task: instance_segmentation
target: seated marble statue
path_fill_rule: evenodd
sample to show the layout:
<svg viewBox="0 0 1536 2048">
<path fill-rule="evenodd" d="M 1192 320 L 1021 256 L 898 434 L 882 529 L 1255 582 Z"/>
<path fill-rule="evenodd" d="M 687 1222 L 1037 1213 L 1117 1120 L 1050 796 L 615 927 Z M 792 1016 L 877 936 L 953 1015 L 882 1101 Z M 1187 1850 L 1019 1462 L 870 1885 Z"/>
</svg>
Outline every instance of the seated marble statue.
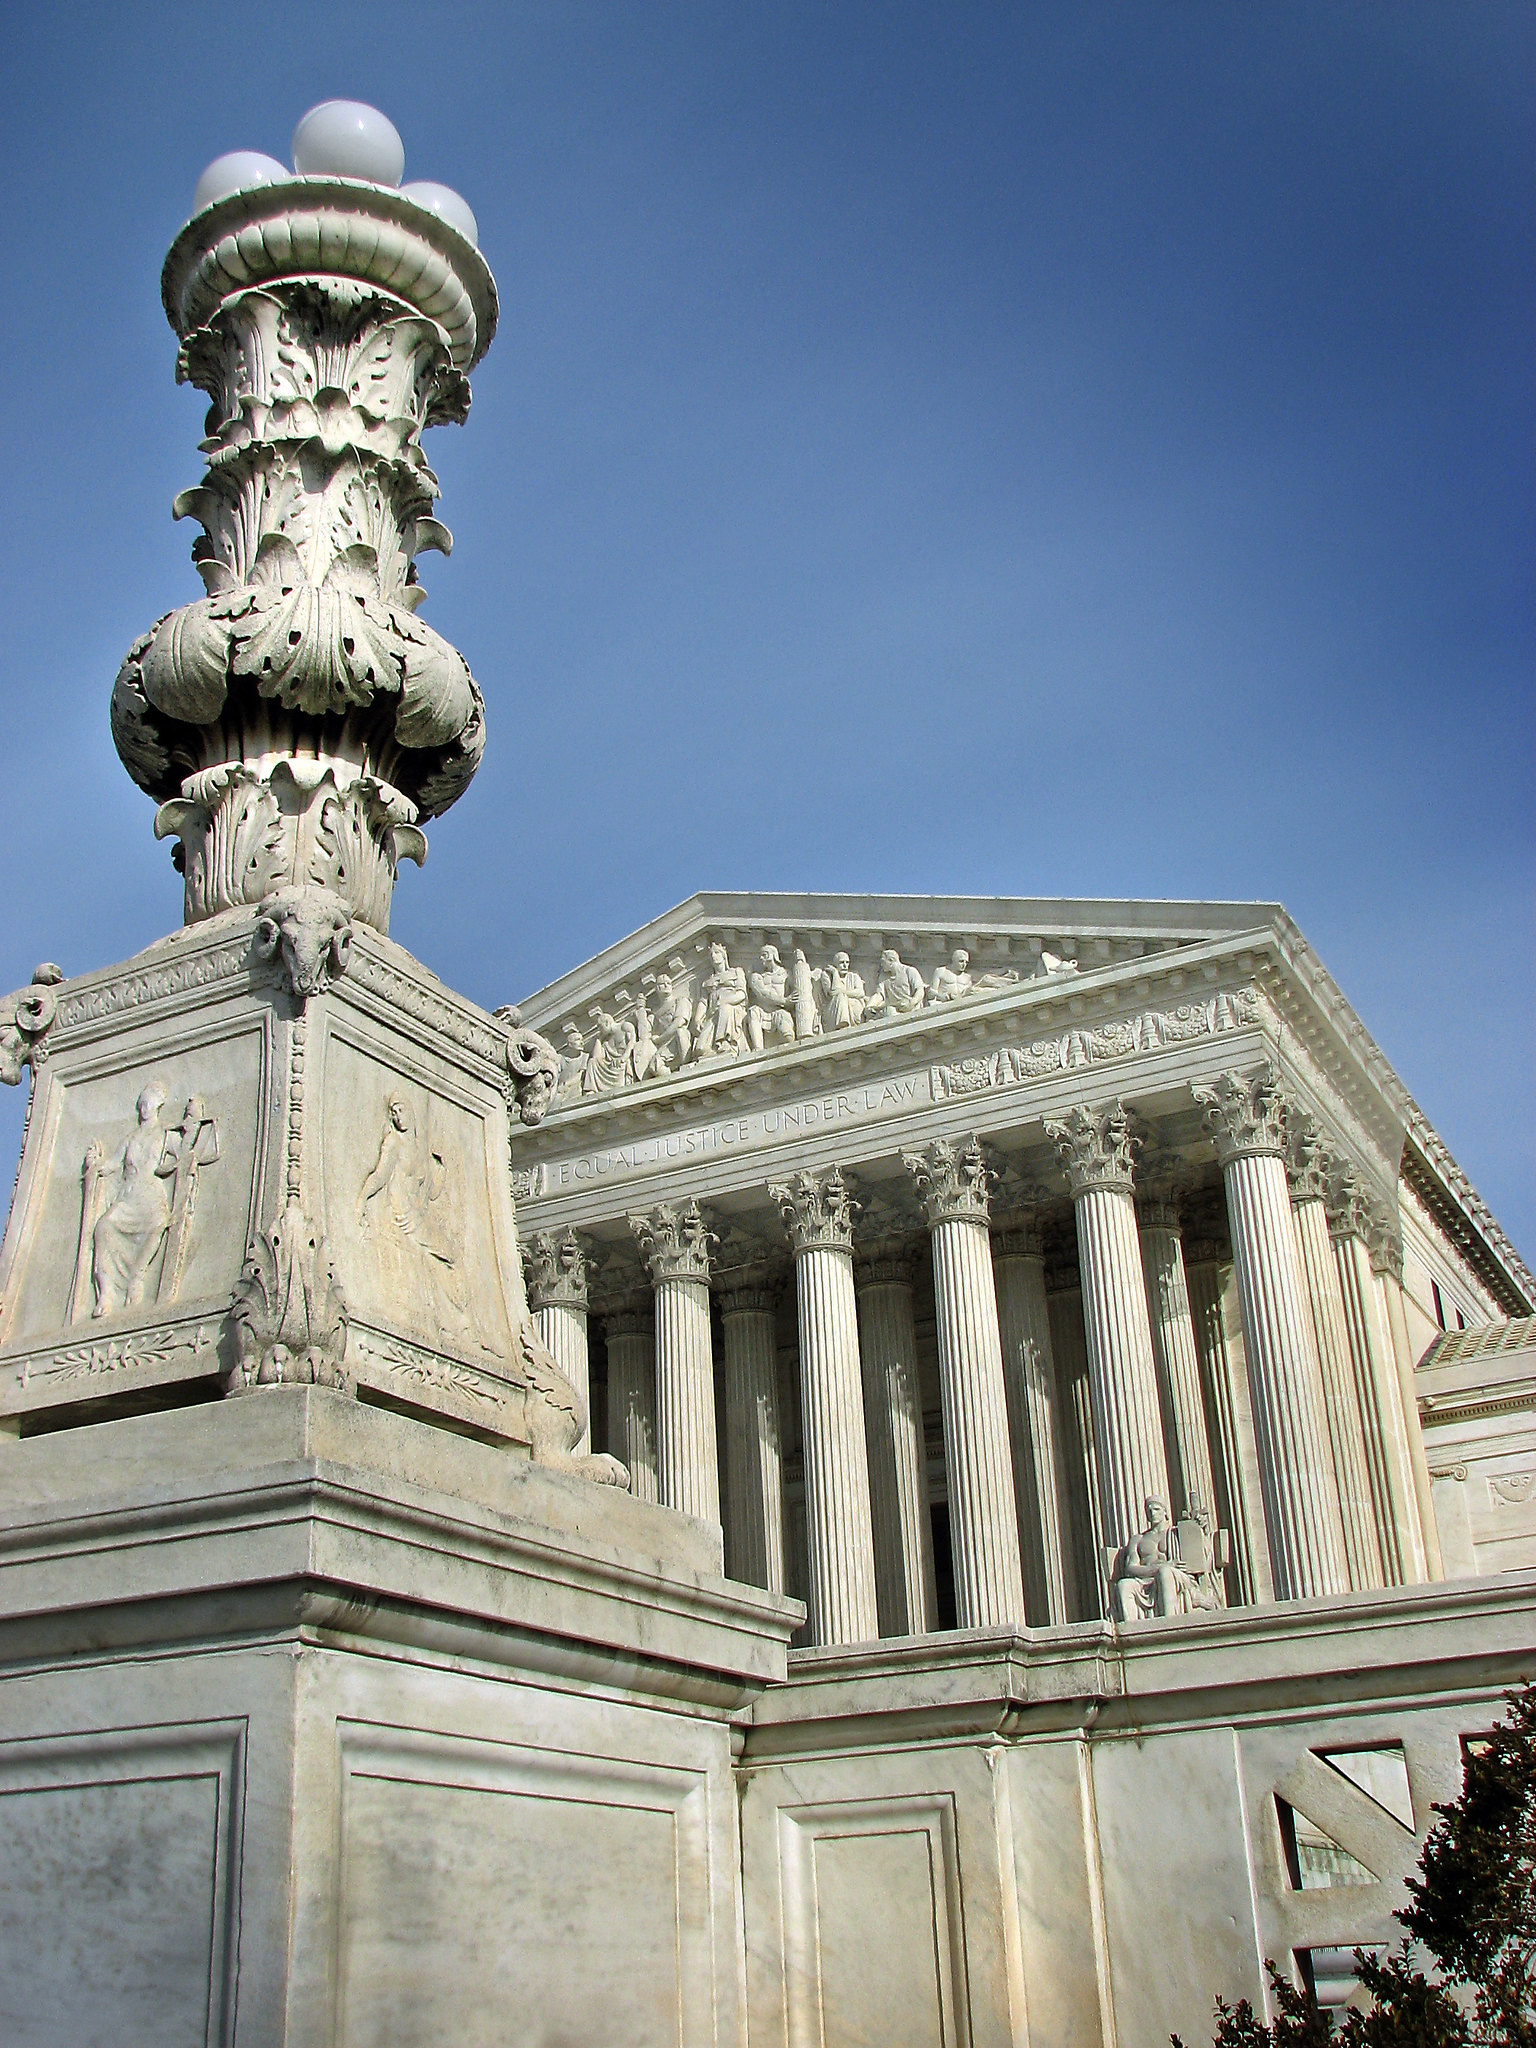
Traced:
<svg viewBox="0 0 1536 2048">
<path fill-rule="evenodd" d="M 688 1062 L 693 1043 L 690 1025 L 693 1010 L 685 993 L 677 991 L 670 973 L 658 973 L 655 984 L 656 1003 L 651 1017 L 654 1040 L 663 1070 L 672 1071 Z"/>
<path fill-rule="evenodd" d="M 840 951 L 835 955 L 831 968 L 813 970 L 814 985 L 820 1001 L 822 1030 L 826 1033 L 856 1026 L 863 1023 L 869 999 L 862 976 L 852 969 L 849 953 Z"/>
<path fill-rule="evenodd" d="M 973 975 L 970 971 L 970 955 L 965 948 L 957 948 L 953 952 L 948 966 L 942 966 L 935 971 L 930 992 L 930 1000 L 935 1004 L 962 1000 L 969 996 L 995 993 L 1018 982 L 1019 977 L 1016 971 L 1010 970 Z"/>
<path fill-rule="evenodd" d="M 880 974 L 875 987 L 866 1004 L 866 1015 L 880 1014 L 889 1017 L 904 1017 L 915 1013 L 923 1007 L 926 995 L 926 987 L 922 976 L 916 969 L 902 963 L 898 952 L 889 949 L 881 953 L 879 961 Z"/>
<path fill-rule="evenodd" d="M 777 948 L 770 944 L 761 949 L 758 968 L 747 976 L 750 999 L 746 1017 L 746 1031 L 749 1048 L 760 1053 L 766 1045 L 793 1042 L 797 1033 L 791 1001 L 788 970 L 782 965 Z"/>
<path fill-rule="evenodd" d="M 695 1014 L 694 1039 L 696 1057 L 704 1058 L 722 1054 L 737 1055 L 744 1040 L 748 1002 L 747 979 L 745 971 L 731 964 L 725 946 L 717 941 L 710 945 L 711 973 L 704 978 Z"/>
<path fill-rule="evenodd" d="M 1118 1622 L 1180 1614 L 1223 1606 L 1222 1575 L 1227 1559 L 1226 1531 L 1212 1531 L 1209 1513 L 1196 1503 L 1176 1525 L 1171 1522 L 1166 1502 L 1154 1496 L 1145 1499 L 1146 1526 L 1119 1549 L 1106 1547 L 1104 1555 L 1109 1574 L 1112 1616 Z"/>
<path fill-rule="evenodd" d="M 634 1041 L 629 1051 L 629 1075 L 637 1084 L 663 1076 L 668 1069 L 653 1030 L 654 1021 L 643 991 L 636 999 L 633 1014 Z"/>
<path fill-rule="evenodd" d="M 582 1093 L 586 1095 L 600 1094 L 624 1084 L 631 1077 L 631 1055 L 636 1039 L 635 1026 L 627 1020 L 618 1019 L 608 1012 L 600 1010 L 597 1019 L 597 1033 L 582 1075 Z"/>
</svg>

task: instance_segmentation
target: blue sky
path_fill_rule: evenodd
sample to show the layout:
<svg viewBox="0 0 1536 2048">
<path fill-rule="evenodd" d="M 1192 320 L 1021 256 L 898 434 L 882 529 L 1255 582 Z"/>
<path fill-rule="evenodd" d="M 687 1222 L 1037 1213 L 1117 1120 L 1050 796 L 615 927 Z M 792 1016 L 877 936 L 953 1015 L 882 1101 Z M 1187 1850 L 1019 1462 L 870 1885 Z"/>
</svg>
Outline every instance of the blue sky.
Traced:
<svg viewBox="0 0 1536 2048">
<path fill-rule="evenodd" d="M 468 426 L 429 437 L 455 553 L 426 559 L 427 619 L 465 651 L 488 697 L 490 745 L 479 779 L 399 885 L 393 935 L 483 1003 L 514 999 L 700 887 L 1274 898 L 1284 901 L 1527 1257 L 1533 1257 L 1532 386 L 1534 14 L 1527 5 L 1204 4 L 593 5 L 9 8 L 1 90 L 9 534 L 0 564 L 0 799 L 10 828 L 0 974 L 14 988 L 43 957 L 76 971 L 125 956 L 180 919 L 178 881 L 109 743 L 106 697 L 124 648 L 160 612 L 201 592 L 169 501 L 197 476 L 202 397 L 175 385 L 158 269 L 206 160 L 236 146 L 284 156 L 297 116 L 325 96 L 372 99 L 403 131 L 409 177 L 438 177 L 470 198 L 504 303 Z M 21 1103 L 6 1094 L 0 1145 L 15 1150 Z"/>
</svg>

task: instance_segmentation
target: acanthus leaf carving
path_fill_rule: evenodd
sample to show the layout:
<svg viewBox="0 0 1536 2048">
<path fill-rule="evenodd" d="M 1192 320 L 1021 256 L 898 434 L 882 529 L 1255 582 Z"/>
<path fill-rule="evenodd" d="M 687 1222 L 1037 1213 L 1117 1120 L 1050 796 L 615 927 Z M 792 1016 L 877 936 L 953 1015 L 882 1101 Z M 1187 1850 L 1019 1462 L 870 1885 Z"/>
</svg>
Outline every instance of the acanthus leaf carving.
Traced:
<svg viewBox="0 0 1536 2048">
<path fill-rule="evenodd" d="M 853 1218 L 858 1209 L 842 1171 L 835 1166 L 821 1173 L 803 1169 L 780 1181 L 769 1183 L 768 1195 L 777 1204 L 796 1253 L 817 1249 L 831 1249 L 851 1253 Z"/>
<path fill-rule="evenodd" d="M 252 1239 L 235 1291 L 232 1307 L 237 1361 L 226 1382 L 226 1392 L 239 1393 L 258 1386 L 300 1383 L 350 1390 L 353 1380 L 346 1364 L 347 1312 L 324 1236 L 310 1224 L 299 1201 L 290 1201 L 279 1218 Z"/>
<path fill-rule="evenodd" d="M 549 1305 L 584 1310 L 588 1304 L 588 1266 L 581 1240 L 573 1227 L 569 1226 L 561 1233 L 537 1232 L 522 1246 L 529 1304 L 536 1311 Z"/>
<path fill-rule="evenodd" d="M 1191 1094 L 1216 1145 L 1219 1161 L 1224 1167 L 1237 1157 L 1267 1156 L 1285 1158 L 1287 1146 L 1287 1106 L 1275 1063 L 1267 1062 L 1252 1070 L 1222 1074 L 1210 1086 L 1192 1085 Z"/>
<path fill-rule="evenodd" d="M 629 1222 L 653 1281 L 674 1278 L 708 1281 L 711 1250 L 717 1239 L 704 1217 L 697 1199 L 683 1204 L 662 1203 L 647 1213 L 629 1216 Z"/>
<path fill-rule="evenodd" d="M 974 1135 L 962 1143 L 937 1138 L 922 1150 L 902 1150 L 902 1161 L 915 1186 L 931 1228 L 955 1220 L 987 1225 L 994 1177 L 978 1138 Z"/>
<path fill-rule="evenodd" d="M 1134 1182 L 1135 1162 L 1142 1140 L 1125 1105 L 1117 1099 L 1101 1106 L 1075 1105 L 1062 1118 L 1045 1121 L 1045 1135 L 1055 1145 L 1074 1197 L 1093 1190 L 1130 1191 Z"/>
</svg>

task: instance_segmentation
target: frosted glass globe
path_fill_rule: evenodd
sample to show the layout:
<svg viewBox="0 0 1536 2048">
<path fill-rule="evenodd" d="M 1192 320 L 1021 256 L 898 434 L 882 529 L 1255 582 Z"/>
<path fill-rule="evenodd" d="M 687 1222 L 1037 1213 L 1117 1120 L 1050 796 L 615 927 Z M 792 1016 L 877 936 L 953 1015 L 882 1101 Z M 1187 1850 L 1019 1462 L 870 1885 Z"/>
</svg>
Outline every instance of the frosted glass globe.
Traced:
<svg viewBox="0 0 1536 2048">
<path fill-rule="evenodd" d="M 463 197 L 451 188 L 433 181 L 420 180 L 401 186 L 401 195 L 434 214 L 458 232 L 473 246 L 478 247 L 478 229 L 475 215 Z"/>
<path fill-rule="evenodd" d="M 359 102 L 335 100 L 322 103 L 308 111 L 296 126 L 291 144 L 294 169 L 303 175 L 329 175 L 355 178 L 387 186 L 398 186 L 403 174 L 405 155 L 403 142 L 392 122 L 378 110 Z"/>
<path fill-rule="evenodd" d="M 209 164 L 202 173 L 195 188 L 192 210 L 194 214 L 239 190 L 288 180 L 291 175 L 288 167 L 271 157 L 257 151 L 237 150 L 220 156 Z"/>
</svg>

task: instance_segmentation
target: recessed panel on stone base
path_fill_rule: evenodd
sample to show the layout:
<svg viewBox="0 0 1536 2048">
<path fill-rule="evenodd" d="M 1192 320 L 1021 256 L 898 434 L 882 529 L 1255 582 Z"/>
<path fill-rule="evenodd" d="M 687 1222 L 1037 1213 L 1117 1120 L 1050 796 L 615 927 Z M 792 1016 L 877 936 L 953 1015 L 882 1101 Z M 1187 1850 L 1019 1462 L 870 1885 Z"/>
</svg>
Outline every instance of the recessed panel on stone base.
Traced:
<svg viewBox="0 0 1536 2048">
<path fill-rule="evenodd" d="M 451 2041 L 459 2048 L 500 2048 L 509 2040 L 566 2048 L 622 2038 L 628 2048 L 713 2042 L 713 2016 L 697 1989 L 710 1983 L 707 1804 L 703 1775 L 637 1762 L 342 1724 L 343 1768 L 338 2039 L 347 2048 L 383 2048 Z"/>
<path fill-rule="evenodd" d="M 238 1881 L 241 1727 L 107 1730 L 95 1737 L 0 1744 L 0 2036 L 9 2048 L 121 2048 L 124 2043 L 153 2041 L 157 2048 L 211 2048 L 232 2039 Z"/>
</svg>

